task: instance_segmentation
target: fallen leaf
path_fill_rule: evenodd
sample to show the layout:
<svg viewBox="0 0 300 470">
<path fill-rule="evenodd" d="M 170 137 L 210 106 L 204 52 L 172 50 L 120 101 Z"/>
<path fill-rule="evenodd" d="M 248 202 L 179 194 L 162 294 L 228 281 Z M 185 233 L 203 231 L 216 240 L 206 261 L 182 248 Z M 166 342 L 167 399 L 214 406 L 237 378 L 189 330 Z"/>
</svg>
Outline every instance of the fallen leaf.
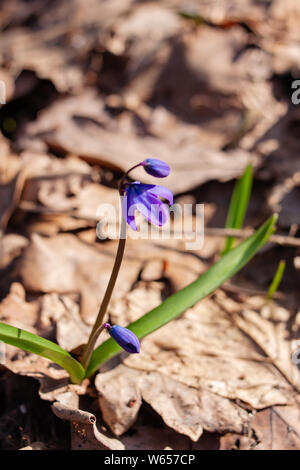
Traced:
<svg viewBox="0 0 300 470">
<path fill-rule="evenodd" d="M 13 260 L 20 256 L 23 250 L 28 244 L 28 239 L 18 234 L 11 233 L 4 236 L 0 241 L 0 269 L 3 270 L 7 268 Z"/>
<path fill-rule="evenodd" d="M 168 179 L 168 187 L 176 193 L 183 192 L 212 179 L 229 180 L 241 174 L 250 158 L 250 154 L 245 151 L 237 150 L 227 153 L 203 146 L 195 136 L 184 142 L 184 146 L 179 150 L 183 137 L 178 132 L 174 134 L 168 134 L 168 138 L 160 139 L 150 136 L 133 135 L 120 131 L 116 139 L 116 129 L 112 129 L 108 118 L 103 115 L 103 102 L 91 91 L 87 91 L 80 99 L 74 98 L 66 98 L 66 100 L 51 106 L 40 115 L 39 120 L 28 127 L 28 135 L 31 140 L 43 132 L 45 141 L 50 147 L 62 149 L 66 152 L 79 156 L 90 162 L 105 166 L 112 169 L 126 171 L 149 155 L 156 156 L 169 163 L 172 167 L 172 171 Z M 134 178 L 139 178 L 146 182 L 153 182 L 153 178 L 136 169 L 132 174 Z M 165 184 L 165 182 L 158 179 L 158 183 Z M 88 105 L 92 101 L 92 106 Z M 201 167 L 202 171 L 197 170 Z"/>
<path fill-rule="evenodd" d="M 188 435 L 196 443 L 202 434 L 203 429 L 220 432 L 231 431 L 242 432 L 248 421 L 248 414 L 235 404 L 204 389 L 189 387 L 158 372 L 147 373 L 139 371 L 121 365 L 111 371 L 97 375 L 95 382 L 96 387 L 99 392 L 99 402 L 103 417 L 116 436 L 121 435 L 132 426 L 136 419 L 141 405 L 142 399 L 151 405 L 154 410 L 161 416 L 167 426 L 182 434 Z"/>
<path fill-rule="evenodd" d="M 272 317 L 266 318 L 266 313 L 261 310 L 264 303 L 261 298 L 256 311 L 228 297 L 222 291 L 217 291 L 214 299 L 206 299 L 182 315 L 177 319 L 142 340 L 140 355 L 122 357 L 123 364 L 110 371 L 98 375 L 95 384 L 100 393 L 99 400 L 104 419 L 116 435 L 122 434 L 135 422 L 142 399 L 149 403 L 163 419 L 167 425 L 197 441 L 204 429 L 213 432 L 225 433 L 229 431 L 242 434 L 247 430 L 249 416 L 245 409 L 262 409 L 269 406 L 295 403 L 295 389 L 299 384 L 299 373 L 291 360 L 292 342 L 286 338 L 285 325 L 286 315 L 276 324 L 272 323 Z M 143 284 L 136 286 L 136 296 L 134 290 L 112 305 L 111 314 L 114 322 L 125 325 L 139 317 L 138 311 L 144 312 L 143 302 L 146 294 L 140 294 Z M 155 293 L 155 288 L 149 284 L 147 288 Z M 113 390 L 116 382 L 121 384 L 114 389 L 117 393 Z"/>
<path fill-rule="evenodd" d="M 98 429 L 96 423 L 96 417 L 91 413 L 67 406 L 56 401 L 52 406 L 52 409 L 55 415 L 62 419 L 67 420 L 71 422 L 71 438 L 72 442 L 71 444 L 72 450 L 123 450 L 124 448 L 123 444 L 118 440 L 109 437 Z"/>
</svg>

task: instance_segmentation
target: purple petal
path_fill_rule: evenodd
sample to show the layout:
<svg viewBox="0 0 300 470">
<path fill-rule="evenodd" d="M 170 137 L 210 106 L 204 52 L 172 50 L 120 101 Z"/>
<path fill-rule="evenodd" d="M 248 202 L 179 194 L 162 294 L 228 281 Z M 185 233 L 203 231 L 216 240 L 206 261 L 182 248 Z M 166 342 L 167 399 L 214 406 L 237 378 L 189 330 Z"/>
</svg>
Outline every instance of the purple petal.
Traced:
<svg viewBox="0 0 300 470">
<path fill-rule="evenodd" d="M 142 192 L 151 193 L 151 194 L 162 198 L 167 200 L 171 206 L 173 203 L 173 193 L 167 188 L 163 186 L 158 185 L 140 184 L 136 187 L 136 191 L 140 194 Z"/>
<path fill-rule="evenodd" d="M 169 215 L 169 210 L 167 205 L 163 203 L 154 195 L 146 191 L 142 193 L 135 197 L 135 205 L 137 209 L 149 222 L 161 227 L 163 225 L 167 222 Z"/>
<path fill-rule="evenodd" d="M 155 177 L 162 178 L 166 177 L 168 176 L 170 172 L 170 168 L 168 164 L 161 160 L 153 158 L 147 158 L 143 163 L 142 161 L 142 165 L 147 173 Z"/>
<path fill-rule="evenodd" d="M 138 210 L 149 222 L 159 226 L 163 225 L 167 222 L 169 214 L 169 210 L 166 204 L 163 204 L 159 197 L 165 198 L 171 203 L 173 203 L 173 195 L 171 191 L 163 186 L 142 184 L 137 181 L 129 185 L 126 190 L 126 201 L 127 205 L 123 210 L 126 215 L 128 224 L 135 230 L 138 230 L 135 221 L 135 210 Z"/>
<path fill-rule="evenodd" d="M 135 216 L 136 206 L 134 201 L 135 193 L 133 189 L 132 191 L 132 186 L 129 186 L 126 190 L 126 195 L 123 200 L 123 214 L 126 214 L 127 222 L 132 229 L 136 231 L 137 230 L 137 226 L 135 220 Z"/>
<path fill-rule="evenodd" d="M 111 337 L 126 351 L 130 353 L 139 353 L 140 351 L 140 344 L 138 339 L 136 335 L 130 330 L 126 328 L 122 327 L 118 325 L 114 325 L 108 330 Z"/>
</svg>

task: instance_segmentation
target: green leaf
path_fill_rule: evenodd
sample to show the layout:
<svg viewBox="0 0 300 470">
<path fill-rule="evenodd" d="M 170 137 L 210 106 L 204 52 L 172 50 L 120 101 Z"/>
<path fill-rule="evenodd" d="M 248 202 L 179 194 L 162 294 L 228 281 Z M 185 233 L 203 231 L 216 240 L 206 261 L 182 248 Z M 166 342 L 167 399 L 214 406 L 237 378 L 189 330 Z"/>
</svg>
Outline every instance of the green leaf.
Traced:
<svg viewBox="0 0 300 470">
<path fill-rule="evenodd" d="M 55 343 L 36 335 L 26 331 L 0 322 L 0 341 L 17 347 L 24 350 L 47 358 L 58 364 L 68 372 L 73 383 L 80 383 L 84 377 L 85 372 L 81 364 L 73 358 L 70 354 Z"/>
<path fill-rule="evenodd" d="M 285 270 L 286 264 L 287 263 L 283 260 L 281 260 L 278 265 L 277 269 L 271 284 L 268 291 L 267 297 L 267 301 L 271 300 L 271 299 L 273 295 L 277 290 L 281 281 Z"/>
<path fill-rule="evenodd" d="M 249 164 L 246 168 L 241 178 L 236 182 L 232 195 L 226 221 L 226 228 L 240 229 L 242 227 L 247 209 L 251 193 L 253 178 L 252 164 Z M 223 255 L 227 253 L 232 247 L 235 241 L 235 237 L 229 237 L 226 239 L 225 246 L 223 251 Z"/>
<path fill-rule="evenodd" d="M 224 282 L 238 272 L 255 254 L 267 241 L 274 230 L 274 225 L 277 219 L 277 215 L 273 215 L 251 236 L 225 255 L 195 281 L 168 298 L 161 304 L 127 327 L 141 339 L 172 320 L 205 297 L 210 294 Z M 119 352 L 121 348 L 117 344 L 113 339 L 109 339 L 100 345 L 92 354 L 87 370 L 87 376 L 90 376 L 103 363 Z"/>
</svg>

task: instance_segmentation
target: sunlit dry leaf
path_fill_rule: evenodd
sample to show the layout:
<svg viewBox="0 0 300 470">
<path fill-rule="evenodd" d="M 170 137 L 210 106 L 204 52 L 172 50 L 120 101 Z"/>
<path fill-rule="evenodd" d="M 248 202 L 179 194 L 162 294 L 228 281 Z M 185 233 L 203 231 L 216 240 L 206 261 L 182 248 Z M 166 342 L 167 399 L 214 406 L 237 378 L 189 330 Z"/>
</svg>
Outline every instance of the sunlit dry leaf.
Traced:
<svg viewBox="0 0 300 470">
<path fill-rule="evenodd" d="M 20 262 L 20 274 L 26 288 L 31 291 L 48 293 L 55 292 L 62 294 L 67 293 L 80 293 L 81 299 L 81 312 L 82 318 L 90 323 L 95 317 L 108 282 L 113 261 L 113 253 L 109 253 L 105 250 L 98 250 L 79 241 L 74 235 L 67 234 L 54 237 L 49 239 L 34 235 Z M 135 260 L 128 260 L 126 271 L 121 272 L 118 291 L 120 296 L 129 289 L 130 285 L 137 277 L 139 265 Z"/>
<path fill-rule="evenodd" d="M 34 301 L 30 302 L 26 302 L 26 293 L 21 283 L 12 283 L 9 294 L 4 298 L 0 304 L 0 320 L 13 326 L 27 330 L 36 333 L 37 331 L 35 326 L 37 321 L 39 307 L 38 302 Z"/>
<path fill-rule="evenodd" d="M 31 152 L 23 152 L 20 160 L 26 171 L 26 183 L 22 196 L 22 200 L 39 203 L 50 209 L 59 212 L 65 210 L 71 210 L 74 206 L 74 198 L 91 179 L 91 170 L 89 166 L 82 161 L 73 157 L 66 158 L 62 161 L 48 155 Z"/>
<path fill-rule="evenodd" d="M 20 235 L 16 234 L 6 234 L 0 241 L 0 270 L 7 268 L 10 263 L 21 254 L 23 250 L 28 244 L 28 239 Z"/>
<path fill-rule="evenodd" d="M 277 406 L 257 413 L 252 421 L 251 426 L 255 433 L 258 442 L 255 449 L 260 450 L 299 450 L 300 446 L 300 425 L 299 427 L 300 410 L 299 406 L 289 406 L 285 407 Z"/>
<path fill-rule="evenodd" d="M 41 114 L 39 120 L 28 128 L 28 137 L 33 138 L 45 131 L 44 139 L 50 147 L 62 148 L 65 152 L 80 156 L 88 161 L 123 171 L 150 155 L 159 157 L 171 165 L 172 171 L 168 179 L 168 186 L 177 193 L 185 191 L 212 179 L 218 179 L 224 181 L 231 179 L 241 174 L 250 157 L 247 152 L 236 150 L 229 154 L 201 145 L 196 137 L 189 139 L 182 145 L 182 136 L 177 133 L 169 133 L 163 140 L 150 136 L 141 136 L 119 132 L 116 139 L 116 130 L 112 128 L 107 116 L 101 117 L 103 104 L 93 93 L 89 91 L 79 99 L 69 98 L 51 106 Z M 140 170 L 135 170 L 132 174 L 134 178 L 139 178 L 146 182 L 153 182 L 153 178 Z M 90 111 L 88 105 L 80 106 L 85 100 L 94 102 Z M 97 111 L 92 110 L 97 102 L 99 103 Z M 158 179 L 158 183 L 166 184 Z M 197 171 L 201 166 L 201 172 Z"/>
<path fill-rule="evenodd" d="M 174 321 L 142 340 L 141 353 L 123 358 L 123 364 L 110 371 L 98 375 L 95 384 L 99 392 L 99 403 L 105 420 L 116 435 L 124 433 L 136 420 L 142 399 L 150 404 L 168 426 L 180 433 L 188 435 L 192 440 L 197 441 L 204 430 L 221 433 L 230 432 L 240 434 L 247 432 L 250 418 L 244 408 L 233 402 L 244 404 L 250 409 L 259 409 L 274 405 L 294 403 L 297 384 L 298 371 L 291 361 L 292 343 L 285 338 L 284 322 L 272 324 L 272 316 L 267 320 L 265 313 L 256 312 L 225 296 L 224 292 L 218 291 L 215 301 L 208 299 L 198 304 Z M 111 312 L 114 323 L 126 324 L 138 318 L 139 304 L 143 314 L 143 300 L 147 298 L 146 294 L 139 296 L 144 290 L 141 283 L 122 300 L 117 301 L 112 305 Z M 147 288 L 154 293 L 156 288 L 153 282 Z M 119 386 L 115 387 L 117 381 Z"/>
<path fill-rule="evenodd" d="M 140 354 L 125 359 L 125 364 L 140 370 L 157 371 L 194 388 L 203 387 L 220 396 L 231 399 L 240 400 L 256 408 L 262 408 L 276 404 L 286 404 L 294 400 L 292 388 L 288 379 L 278 371 L 278 366 L 274 356 L 268 356 L 269 350 L 264 354 L 258 344 L 255 346 L 256 335 L 253 339 L 249 335 L 249 330 L 246 336 L 235 323 L 238 314 L 231 318 L 230 314 L 220 308 L 211 300 L 207 299 L 188 311 L 177 320 L 167 325 L 143 340 Z M 283 359 L 290 369 L 295 366 L 291 365 L 291 359 L 285 354 Z M 261 319 L 261 328 L 265 331 L 265 320 Z M 282 336 L 279 343 L 284 345 Z M 221 305 L 224 306 L 224 298 Z"/>
<path fill-rule="evenodd" d="M 162 418 L 167 425 L 180 433 L 189 436 L 194 442 L 199 439 L 204 429 L 211 431 L 224 432 L 229 430 L 238 432 L 242 432 L 248 421 L 248 414 L 242 409 L 226 399 L 212 393 L 206 389 L 189 387 L 162 374 L 154 372 L 148 373 L 128 368 L 121 365 L 111 371 L 97 376 L 95 383 L 96 387 L 100 393 L 99 402 L 104 419 L 116 435 L 123 434 L 135 421 L 141 405 L 141 399 L 149 403 Z"/>
<path fill-rule="evenodd" d="M 62 419 L 67 420 L 71 422 L 71 433 L 72 445 L 71 443 L 72 450 L 123 450 L 124 448 L 123 444 L 119 441 L 108 436 L 102 431 L 99 430 L 96 424 L 96 417 L 91 413 L 76 408 L 70 407 L 56 401 L 52 406 L 52 409 L 55 415 Z"/>
<path fill-rule="evenodd" d="M 90 329 L 82 320 L 79 313 L 79 305 L 67 296 L 59 296 L 55 293 L 47 294 L 40 298 L 40 312 L 38 326 L 43 331 L 53 331 L 53 325 L 55 325 L 57 342 L 60 346 L 68 351 L 71 351 L 81 345 L 86 343 L 88 338 Z"/>
<path fill-rule="evenodd" d="M 142 398 L 139 383 L 142 375 L 137 371 L 129 369 L 122 365 L 108 373 L 97 375 L 95 384 L 98 391 L 100 392 L 99 397 L 99 402 L 102 412 L 103 419 L 109 426 L 117 436 L 121 435 L 131 427 L 135 421 L 142 403 Z"/>
<path fill-rule="evenodd" d="M 260 35 L 260 46 L 273 56 L 273 61 L 272 68 L 277 73 L 283 73 L 294 67 L 299 67 L 299 30 L 298 25 L 300 14 L 299 2 L 296 0 L 286 0 L 284 3 L 279 0 L 274 0 L 270 6 L 268 13 L 268 21 L 263 21 L 256 23 L 257 31 Z"/>
</svg>

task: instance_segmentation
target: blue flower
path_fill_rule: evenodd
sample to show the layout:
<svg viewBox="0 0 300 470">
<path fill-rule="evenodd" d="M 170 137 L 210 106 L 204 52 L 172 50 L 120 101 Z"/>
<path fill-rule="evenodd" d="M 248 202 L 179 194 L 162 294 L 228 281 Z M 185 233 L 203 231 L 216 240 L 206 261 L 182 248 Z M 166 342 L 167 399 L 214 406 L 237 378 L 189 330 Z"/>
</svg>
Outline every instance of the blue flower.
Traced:
<svg viewBox="0 0 300 470">
<path fill-rule="evenodd" d="M 141 163 L 147 173 L 151 175 L 159 178 L 163 178 L 168 176 L 170 172 L 170 168 L 168 164 L 158 159 L 152 158 L 148 158 Z"/>
<path fill-rule="evenodd" d="M 169 214 L 169 207 L 158 198 L 166 199 L 171 206 L 173 203 L 173 194 L 169 189 L 162 186 L 156 185 L 142 184 L 138 181 L 136 181 L 127 185 L 125 193 L 126 198 L 124 200 L 125 203 L 124 212 L 127 218 L 127 222 L 133 230 L 137 230 L 135 219 L 135 211 L 138 210 L 149 222 L 161 227 L 167 222 Z"/>
<path fill-rule="evenodd" d="M 111 325 L 105 322 L 104 326 L 108 331 L 111 337 L 126 351 L 130 353 L 140 353 L 140 345 L 139 341 L 137 337 L 133 332 L 126 328 L 122 327 L 118 325 L 111 326 Z"/>
</svg>

